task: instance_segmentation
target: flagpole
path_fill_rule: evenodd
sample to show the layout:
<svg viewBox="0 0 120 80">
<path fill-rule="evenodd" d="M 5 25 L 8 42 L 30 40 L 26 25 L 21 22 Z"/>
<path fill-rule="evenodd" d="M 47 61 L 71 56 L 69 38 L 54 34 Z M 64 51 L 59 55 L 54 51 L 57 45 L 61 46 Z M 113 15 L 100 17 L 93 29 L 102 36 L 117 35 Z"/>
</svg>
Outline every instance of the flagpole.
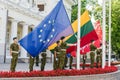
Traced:
<svg viewBox="0 0 120 80">
<path fill-rule="evenodd" d="M 106 0 L 101 0 L 103 1 L 103 5 L 102 10 L 103 10 L 103 14 L 102 27 L 103 38 L 102 41 L 102 68 L 106 67 L 105 66 L 105 63 L 106 59 L 105 61 L 106 51 L 105 52 L 106 48 L 106 9 L 105 4 Z"/>
<path fill-rule="evenodd" d="M 80 26 L 81 20 L 80 22 L 81 10 L 81 0 L 78 0 L 78 28 L 77 41 L 77 69 L 80 69 Z"/>
<path fill-rule="evenodd" d="M 109 0 L 109 57 L 108 62 L 108 66 L 111 66 L 111 0 Z"/>
</svg>

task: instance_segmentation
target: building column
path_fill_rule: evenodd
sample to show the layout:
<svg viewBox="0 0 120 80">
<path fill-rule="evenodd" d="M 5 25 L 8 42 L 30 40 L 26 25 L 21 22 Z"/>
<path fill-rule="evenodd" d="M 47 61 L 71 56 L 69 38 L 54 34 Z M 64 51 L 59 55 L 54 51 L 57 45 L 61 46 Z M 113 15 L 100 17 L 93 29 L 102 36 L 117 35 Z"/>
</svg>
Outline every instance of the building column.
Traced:
<svg viewBox="0 0 120 80">
<path fill-rule="evenodd" d="M 33 7 L 33 0 L 30 0 L 29 2 L 30 8 Z"/>
<path fill-rule="evenodd" d="M 22 36 L 22 38 L 26 36 L 28 33 L 28 24 L 23 23 L 22 26 L 23 24 Z M 22 46 L 21 49 L 21 53 L 20 57 L 25 58 L 27 57 L 27 52 Z"/>
<path fill-rule="evenodd" d="M 16 37 L 17 37 L 18 25 L 18 20 L 16 20 L 12 19 L 11 22 L 12 22 L 11 25 L 11 32 L 10 43 L 13 43 L 13 38 Z"/>
<path fill-rule="evenodd" d="M 5 9 L 0 9 L 0 16 L 1 20 L 0 25 L 0 62 L 5 62 L 6 58 L 6 35 L 7 23 L 8 11 Z"/>
<path fill-rule="evenodd" d="M 8 11 L 5 9 L 4 9 L 0 10 L 1 15 L 0 13 L 1 17 L 0 15 L 1 19 L 1 23 L 0 26 L 1 24 L 0 29 L 0 43 L 5 43 L 6 39 L 6 33 L 7 25 L 7 21 Z"/>
</svg>

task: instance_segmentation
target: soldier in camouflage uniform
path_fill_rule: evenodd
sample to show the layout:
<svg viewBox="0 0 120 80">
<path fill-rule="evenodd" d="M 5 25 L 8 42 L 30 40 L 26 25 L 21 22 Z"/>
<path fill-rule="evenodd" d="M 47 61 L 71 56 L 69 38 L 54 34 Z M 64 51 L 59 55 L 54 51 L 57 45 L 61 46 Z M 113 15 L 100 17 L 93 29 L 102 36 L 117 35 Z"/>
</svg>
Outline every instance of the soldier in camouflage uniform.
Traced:
<svg viewBox="0 0 120 80">
<path fill-rule="evenodd" d="M 97 53 L 96 60 L 96 66 L 98 69 L 98 64 L 102 65 L 102 51 L 101 47 L 97 49 L 96 52 Z M 100 46 L 102 45 L 101 43 Z"/>
<path fill-rule="evenodd" d="M 13 40 L 14 41 L 10 46 L 10 54 L 12 57 L 11 61 L 11 65 L 10 70 L 13 72 L 15 72 L 15 69 L 17 64 L 18 58 L 18 54 L 20 49 L 20 45 L 19 47 L 17 37 L 14 37 Z"/>
<path fill-rule="evenodd" d="M 57 43 L 57 45 L 54 50 L 54 60 L 53 69 L 55 70 L 59 68 L 59 64 L 60 60 L 59 62 L 60 58 L 60 51 L 61 53 L 60 41 L 55 42 Z"/>
<path fill-rule="evenodd" d="M 64 64 L 68 62 L 65 62 L 65 59 L 67 46 L 76 46 L 76 44 L 69 44 L 65 42 L 65 37 L 63 37 L 65 36 L 61 37 L 61 47 L 60 45 L 61 49 L 60 62 L 59 64 L 60 66 L 59 65 L 60 69 L 64 69 Z M 66 59 L 66 61 L 67 61 L 67 60 Z"/>
<path fill-rule="evenodd" d="M 34 61 L 34 57 L 30 56 L 29 63 L 29 70 L 30 72 L 33 71 Z"/>
<path fill-rule="evenodd" d="M 40 55 L 42 56 L 41 61 L 41 71 L 44 71 L 45 66 L 46 62 L 46 56 L 47 56 L 46 52 L 44 52 Z"/>
<path fill-rule="evenodd" d="M 95 47 L 93 43 L 94 41 L 95 40 L 91 40 L 90 49 L 90 57 L 91 63 L 90 67 L 93 68 L 94 67 L 94 63 L 95 55 L 96 45 Z"/>
<path fill-rule="evenodd" d="M 61 46 L 61 50 L 60 59 L 59 67 L 60 69 L 64 69 L 64 62 L 65 64 L 64 60 L 65 62 L 65 57 L 66 53 L 67 43 L 64 41 L 65 37 L 61 37 L 61 42 L 62 40 L 61 44 L 60 48 Z"/>
</svg>

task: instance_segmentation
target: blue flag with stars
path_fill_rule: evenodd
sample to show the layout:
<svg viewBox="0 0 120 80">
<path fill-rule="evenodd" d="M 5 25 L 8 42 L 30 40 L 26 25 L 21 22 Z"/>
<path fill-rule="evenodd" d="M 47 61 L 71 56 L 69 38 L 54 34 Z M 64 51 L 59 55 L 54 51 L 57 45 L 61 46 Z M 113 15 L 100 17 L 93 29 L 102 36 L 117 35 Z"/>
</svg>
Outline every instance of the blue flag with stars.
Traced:
<svg viewBox="0 0 120 80">
<path fill-rule="evenodd" d="M 37 27 L 31 32 L 19 41 L 20 45 L 32 56 L 34 57 L 36 56 L 44 50 L 48 48 L 48 46 L 49 46 L 56 41 L 56 39 L 55 41 L 56 37 L 58 37 L 58 35 L 66 29 L 68 29 L 68 27 L 71 27 L 71 23 L 70 22 L 64 6 L 63 3 L 63 2 L 64 1 L 60 0 L 55 7 L 51 12 Z M 69 32 L 69 36 L 72 32 L 73 34 L 72 28 L 71 29 Z M 63 35 L 61 36 L 65 36 L 67 35 Z"/>
</svg>

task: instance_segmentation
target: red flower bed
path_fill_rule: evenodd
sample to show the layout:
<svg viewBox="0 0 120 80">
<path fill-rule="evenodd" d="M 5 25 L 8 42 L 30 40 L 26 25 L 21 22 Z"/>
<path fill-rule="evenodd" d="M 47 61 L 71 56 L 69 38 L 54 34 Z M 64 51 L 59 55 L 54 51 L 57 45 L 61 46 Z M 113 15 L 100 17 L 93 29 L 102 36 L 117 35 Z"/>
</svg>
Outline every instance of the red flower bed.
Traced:
<svg viewBox="0 0 120 80">
<path fill-rule="evenodd" d="M 113 66 L 109 67 L 105 67 L 104 69 L 100 68 L 96 68 L 83 70 L 74 70 L 76 69 L 70 70 L 62 70 L 48 71 L 39 71 L 25 72 L 0 72 L 0 76 L 1 78 L 5 77 L 3 78 L 16 77 L 43 77 L 58 76 L 71 76 L 84 75 L 97 74 L 101 74 L 106 73 L 113 72 L 118 70 L 117 67 Z"/>
</svg>

